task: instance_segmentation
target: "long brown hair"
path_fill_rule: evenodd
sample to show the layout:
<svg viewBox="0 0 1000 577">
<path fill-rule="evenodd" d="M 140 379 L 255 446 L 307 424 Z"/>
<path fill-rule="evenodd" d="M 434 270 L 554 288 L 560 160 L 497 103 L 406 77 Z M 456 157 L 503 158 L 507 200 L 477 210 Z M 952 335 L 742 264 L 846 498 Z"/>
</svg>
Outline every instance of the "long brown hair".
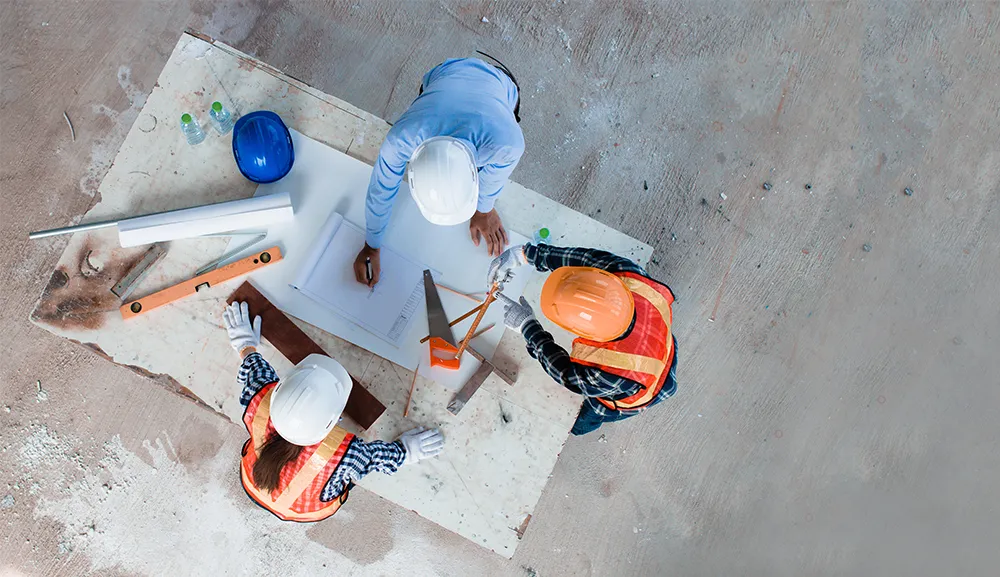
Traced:
<svg viewBox="0 0 1000 577">
<path fill-rule="evenodd" d="M 291 443 L 275 433 L 267 439 L 253 467 L 252 473 L 254 484 L 258 489 L 269 492 L 277 488 L 279 484 L 281 471 L 286 464 L 299 457 L 302 447 Z"/>
</svg>

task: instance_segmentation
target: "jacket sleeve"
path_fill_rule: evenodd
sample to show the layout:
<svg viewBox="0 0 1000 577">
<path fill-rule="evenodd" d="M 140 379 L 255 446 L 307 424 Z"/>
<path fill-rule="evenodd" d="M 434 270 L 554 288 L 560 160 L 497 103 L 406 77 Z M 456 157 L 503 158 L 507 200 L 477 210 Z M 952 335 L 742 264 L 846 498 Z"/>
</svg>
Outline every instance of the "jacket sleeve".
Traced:
<svg viewBox="0 0 1000 577">
<path fill-rule="evenodd" d="M 259 352 L 253 352 L 245 357 L 238 372 L 237 380 L 243 389 L 239 401 L 245 408 L 249 404 L 252 398 L 266 385 L 277 382 L 279 378 L 275 370 L 262 356 Z"/>
<path fill-rule="evenodd" d="M 321 501 L 329 501 L 339 496 L 348 485 L 357 482 L 370 472 L 380 472 L 384 474 L 394 474 L 404 461 L 406 453 L 401 442 L 397 441 L 389 443 L 381 441 L 366 442 L 356 438 L 351 443 L 344 456 L 327 483 L 321 494 Z"/>
<path fill-rule="evenodd" d="M 401 185 L 407 162 L 418 144 L 412 137 L 407 136 L 403 125 L 398 124 L 389 131 L 380 149 L 379 154 L 373 169 L 366 197 L 366 243 L 373 248 L 380 248 L 383 236 L 390 220 L 393 205 Z"/>
<path fill-rule="evenodd" d="M 613 398 L 630 395 L 639 391 L 641 385 L 635 381 L 606 372 L 599 369 L 574 362 L 569 355 L 537 321 L 531 320 L 525 324 L 522 333 L 526 341 L 529 354 L 539 361 L 546 373 L 569 390 L 587 397 Z"/>
<path fill-rule="evenodd" d="M 523 143 L 519 149 L 515 147 L 505 151 L 506 153 L 492 163 L 486 165 L 479 169 L 479 194 L 477 211 L 485 213 L 493 209 L 496 201 L 517 165 L 523 152 Z"/>
<path fill-rule="evenodd" d="M 526 258 L 529 264 L 535 266 L 538 271 L 543 272 L 551 271 L 564 266 L 575 266 L 599 268 L 613 273 L 622 272 L 631 272 L 645 276 L 649 276 L 643 268 L 631 260 L 603 250 L 581 247 L 564 247 L 545 244 L 534 245 L 528 242 L 524 248 Z"/>
</svg>

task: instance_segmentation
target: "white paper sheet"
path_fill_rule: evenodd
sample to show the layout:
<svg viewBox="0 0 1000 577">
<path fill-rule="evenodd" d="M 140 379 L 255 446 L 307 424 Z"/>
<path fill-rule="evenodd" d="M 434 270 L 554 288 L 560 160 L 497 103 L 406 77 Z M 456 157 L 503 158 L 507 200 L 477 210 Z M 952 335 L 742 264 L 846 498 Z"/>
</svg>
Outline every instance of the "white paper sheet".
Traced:
<svg viewBox="0 0 1000 577">
<path fill-rule="evenodd" d="M 364 243 L 365 236 L 361 228 L 345 221 L 342 215 L 333 211 L 316 239 L 313 249 L 297 273 L 292 286 L 318 303 L 323 304 L 398 348 L 402 337 L 408 329 L 420 301 L 424 299 L 422 272 L 426 267 L 405 258 L 386 245 L 380 249 L 380 261 L 384 267 L 378 283 L 370 289 L 356 281 L 353 266 L 359 246 Z"/>
<path fill-rule="evenodd" d="M 290 195 L 285 189 L 272 194 L 172 211 L 127 219 L 118 224 L 119 242 L 123 248 L 165 241 L 254 228 L 262 229 L 274 224 L 293 221 L 294 210 Z"/>
<path fill-rule="evenodd" d="M 414 317 L 397 347 L 292 287 L 295 274 L 310 256 L 314 244 L 332 212 L 339 212 L 349 223 L 365 223 L 364 204 L 372 167 L 291 129 L 296 162 L 287 176 L 276 183 L 258 185 L 256 196 L 288 190 L 295 208 L 295 221 L 268 227 L 268 242 L 281 246 L 285 263 L 283 267 L 269 267 L 255 272 L 250 279 L 267 298 L 285 313 L 310 323 L 410 370 L 420 365 L 419 373 L 452 390 L 458 390 L 478 367 L 478 362 L 468 354 L 463 356 L 461 369 L 454 371 L 429 367 L 429 346 L 418 342 L 428 331 L 424 298 L 419 299 Z M 424 219 L 413 201 L 404 182 L 397 195 L 390 224 L 382 243 L 411 261 L 423 264 L 435 272 L 435 281 L 465 293 L 481 293 L 486 290 L 486 276 L 491 260 L 484 243 L 477 247 L 472 244 L 467 223 L 449 227 L 433 225 Z M 490 306 L 480 328 L 495 324 L 494 328 L 473 341 L 471 347 L 491 359 L 504 332 L 502 303 Z M 472 301 L 439 289 L 441 301 L 448 318 L 456 318 L 476 305 Z M 538 274 L 522 266 L 516 277 L 505 285 L 504 294 L 517 300 L 530 276 Z M 463 338 L 472 318 L 453 327 L 456 341 Z M 524 244 L 529 238 L 507 229 L 511 244 Z M 238 246 L 239 238 L 230 243 L 230 249 Z M 387 264 L 383 259 L 382 270 L 386 274 Z M 360 240 L 353 254 L 363 247 Z M 241 256 L 251 254 L 249 248 Z"/>
</svg>

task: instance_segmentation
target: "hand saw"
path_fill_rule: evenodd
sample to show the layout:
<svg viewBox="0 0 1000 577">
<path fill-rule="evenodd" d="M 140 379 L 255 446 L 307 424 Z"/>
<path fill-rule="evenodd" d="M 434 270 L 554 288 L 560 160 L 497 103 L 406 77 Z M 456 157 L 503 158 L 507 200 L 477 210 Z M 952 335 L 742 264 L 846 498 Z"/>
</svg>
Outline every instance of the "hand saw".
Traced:
<svg viewBox="0 0 1000 577">
<path fill-rule="evenodd" d="M 432 367 L 440 367 L 450 370 L 457 370 L 460 366 L 460 359 L 456 355 L 458 348 L 454 345 L 454 337 L 445 313 L 430 270 L 424 270 L 423 279 L 428 320 L 430 355 L 430 363 Z"/>
</svg>

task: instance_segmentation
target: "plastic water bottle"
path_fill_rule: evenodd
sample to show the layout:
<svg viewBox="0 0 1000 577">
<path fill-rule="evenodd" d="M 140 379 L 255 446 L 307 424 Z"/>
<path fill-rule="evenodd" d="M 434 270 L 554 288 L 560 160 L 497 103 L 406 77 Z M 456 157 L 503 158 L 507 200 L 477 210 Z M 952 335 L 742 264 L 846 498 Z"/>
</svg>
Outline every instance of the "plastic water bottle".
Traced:
<svg viewBox="0 0 1000 577">
<path fill-rule="evenodd" d="M 544 227 L 535 231 L 533 237 L 533 244 L 537 245 L 542 243 L 546 244 L 550 244 L 550 233 L 549 229 Z"/>
<path fill-rule="evenodd" d="M 181 115 L 180 127 L 182 132 L 190 145 L 195 145 L 200 143 L 205 140 L 206 136 L 204 132 L 201 128 L 197 120 L 190 113 L 185 113 Z"/>
<path fill-rule="evenodd" d="M 235 123 L 232 115 L 219 101 L 213 102 L 209 114 L 214 128 L 222 135 L 226 134 L 233 129 Z"/>
</svg>

